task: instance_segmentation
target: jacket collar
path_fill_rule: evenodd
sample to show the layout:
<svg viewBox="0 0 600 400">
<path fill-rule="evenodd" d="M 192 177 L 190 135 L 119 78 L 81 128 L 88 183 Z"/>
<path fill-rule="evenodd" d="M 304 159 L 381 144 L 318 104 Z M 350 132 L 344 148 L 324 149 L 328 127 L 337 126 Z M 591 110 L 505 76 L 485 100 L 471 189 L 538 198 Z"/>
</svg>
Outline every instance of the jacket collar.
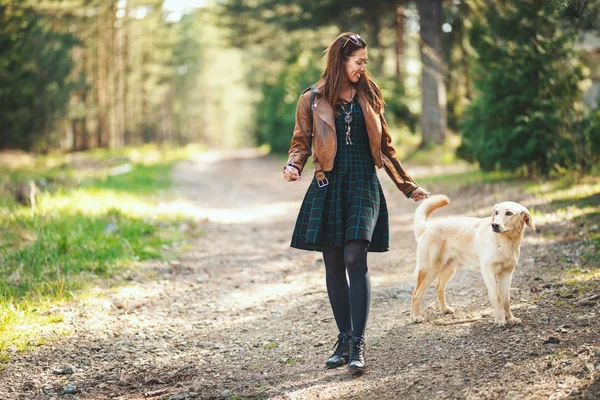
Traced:
<svg viewBox="0 0 600 400">
<path fill-rule="evenodd" d="M 322 96 L 315 97 L 315 103 L 311 107 L 318 116 L 331 127 L 332 130 L 335 131 L 334 110 L 331 104 Z M 316 93 L 320 93 L 320 88 L 316 88 Z"/>
<path fill-rule="evenodd" d="M 378 116 L 370 105 L 363 96 L 358 96 L 358 102 L 362 110 L 365 121 L 367 124 L 367 129 L 370 139 L 379 141 L 382 135 L 381 124 Z M 329 125 L 335 133 L 335 129 L 334 110 L 331 104 L 326 99 L 321 96 L 316 96 L 314 103 L 311 107 L 318 116 L 320 118 Z M 317 86 L 316 93 L 320 93 L 320 88 Z"/>
</svg>

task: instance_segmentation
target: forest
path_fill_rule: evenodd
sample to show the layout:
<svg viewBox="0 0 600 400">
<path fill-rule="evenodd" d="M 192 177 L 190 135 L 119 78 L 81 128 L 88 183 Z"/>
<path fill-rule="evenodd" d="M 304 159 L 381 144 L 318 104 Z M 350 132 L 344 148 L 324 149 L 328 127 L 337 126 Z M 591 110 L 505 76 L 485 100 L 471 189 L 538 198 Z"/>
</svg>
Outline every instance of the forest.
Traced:
<svg viewBox="0 0 600 400">
<path fill-rule="evenodd" d="M 569 168 L 585 173 L 597 162 L 598 148 L 598 74 L 598 5 L 593 2 L 550 2 L 416 1 L 343 2 L 243 1 L 200 2 L 201 6 L 176 13 L 164 8 L 162 0 L 68 0 L 18 1 L 2 0 L 0 4 L 1 31 L 0 102 L 2 106 L 0 148 L 46 153 L 52 151 L 70 152 L 98 148 L 118 148 L 146 143 L 198 144 L 226 147 L 266 145 L 274 152 L 286 152 L 293 126 L 294 110 L 299 93 L 318 80 L 322 65 L 322 52 L 334 35 L 343 30 L 360 32 L 371 48 L 370 72 L 384 91 L 387 117 L 396 131 L 397 141 L 410 151 L 444 143 L 449 134 L 462 139 L 456 154 L 486 170 L 518 170 L 531 176 Z"/>
</svg>

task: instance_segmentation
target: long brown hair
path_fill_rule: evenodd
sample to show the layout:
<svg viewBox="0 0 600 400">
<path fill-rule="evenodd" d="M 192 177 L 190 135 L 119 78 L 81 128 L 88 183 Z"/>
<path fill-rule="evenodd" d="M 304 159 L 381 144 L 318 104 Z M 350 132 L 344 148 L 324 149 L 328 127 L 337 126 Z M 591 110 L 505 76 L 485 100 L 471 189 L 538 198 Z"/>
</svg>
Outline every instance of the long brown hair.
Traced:
<svg viewBox="0 0 600 400">
<path fill-rule="evenodd" d="M 326 67 L 317 85 L 319 87 L 323 97 L 333 106 L 339 103 L 340 96 L 344 82 L 347 80 L 343 66 L 343 62 L 348 60 L 359 49 L 367 47 L 367 43 L 362 38 L 358 37 L 359 44 L 355 44 L 353 40 L 347 40 L 355 33 L 351 32 L 346 32 L 339 35 L 329 46 L 325 51 Z M 366 70 L 357 83 L 350 82 L 360 96 L 364 96 L 376 113 L 383 113 L 384 103 L 380 88 L 370 77 L 371 76 Z"/>
</svg>

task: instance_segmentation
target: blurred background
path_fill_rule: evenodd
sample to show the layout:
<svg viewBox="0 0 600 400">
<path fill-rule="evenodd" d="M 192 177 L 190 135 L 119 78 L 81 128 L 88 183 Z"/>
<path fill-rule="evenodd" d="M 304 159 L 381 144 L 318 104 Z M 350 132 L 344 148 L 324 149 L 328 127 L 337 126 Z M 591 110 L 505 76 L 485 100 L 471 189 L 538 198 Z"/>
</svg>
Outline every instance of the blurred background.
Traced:
<svg viewBox="0 0 600 400">
<path fill-rule="evenodd" d="M 45 153 L 134 146 L 146 143 L 195 144 L 223 148 L 261 146 L 268 151 L 286 153 L 293 128 L 295 107 L 300 93 L 319 78 L 324 65 L 323 51 L 341 31 L 358 32 L 369 44 L 369 70 L 383 90 L 387 106 L 386 115 L 402 158 L 421 150 L 443 145 L 449 152 L 486 170 L 505 169 L 529 175 L 548 175 L 568 169 L 584 173 L 597 164 L 600 145 L 598 99 L 600 92 L 600 5 L 595 1 L 382 0 L 378 1 L 204 0 L 0 0 L 0 148 Z"/>
</svg>

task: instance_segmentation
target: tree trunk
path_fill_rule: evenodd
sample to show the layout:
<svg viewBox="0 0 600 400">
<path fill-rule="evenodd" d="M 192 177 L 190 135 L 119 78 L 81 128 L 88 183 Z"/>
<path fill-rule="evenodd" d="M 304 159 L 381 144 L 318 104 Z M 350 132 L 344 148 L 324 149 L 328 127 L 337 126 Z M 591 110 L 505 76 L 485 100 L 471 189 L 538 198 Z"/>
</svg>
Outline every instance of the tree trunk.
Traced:
<svg viewBox="0 0 600 400">
<path fill-rule="evenodd" d="M 123 68 L 122 45 L 122 20 L 117 18 L 117 2 L 115 1 L 112 6 L 112 12 L 111 17 L 113 38 L 112 36 L 114 62 L 113 63 L 113 99 L 112 104 L 113 113 L 111 135 L 111 141 L 110 146 L 113 148 L 119 148 L 123 146 L 124 126 L 123 84 L 123 79 L 124 73 Z"/>
<path fill-rule="evenodd" d="M 446 136 L 446 90 L 444 80 L 445 67 L 443 59 L 442 32 L 443 15 L 442 0 L 419 0 L 417 3 L 420 20 L 420 31 L 421 41 L 420 45 L 422 66 L 422 107 L 421 118 L 422 140 L 421 147 L 425 147 L 431 144 L 439 144 L 443 142 Z"/>
<path fill-rule="evenodd" d="M 448 68 L 447 87 L 447 122 L 449 129 L 458 130 L 458 122 L 471 98 L 471 88 L 470 75 L 471 71 L 470 60 L 468 49 L 469 45 L 468 30 L 466 23 L 471 17 L 470 13 L 471 9 L 470 5 L 463 2 L 458 6 L 452 26 L 452 32 L 451 39 L 448 43 L 449 49 L 448 50 L 449 57 L 447 61 Z"/>
<path fill-rule="evenodd" d="M 131 23 L 130 19 L 131 1 L 126 1 L 125 6 L 125 14 L 122 21 L 123 45 L 123 51 L 122 56 L 123 64 L 122 87 L 123 103 L 123 114 L 124 118 L 123 125 L 123 134 L 124 136 L 123 141 L 124 145 L 128 145 L 132 143 L 132 132 L 134 125 L 134 119 L 132 111 L 134 107 L 131 103 L 129 88 L 130 87 L 129 82 L 131 70 L 130 49 L 130 31 Z"/>
<path fill-rule="evenodd" d="M 405 43 L 404 45 L 405 16 L 405 9 L 403 5 L 397 7 L 396 12 L 397 12 L 396 25 L 396 42 L 395 46 L 396 58 L 396 75 L 398 83 L 402 83 L 404 74 L 403 62 Z"/>
<path fill-rule="evenodd" d="M 82 120 L 82 116 L 78 115 L 68 119 L 67 129 L 65 129 L 66 135 L 63 143 L 65 147 L 64 150 L 78 151 L 78 146 L 81 146 L 82 134 L 78 128 L 78 122 Z M 85 50 L 82 46 L 77 45 L 73 47 L 71 54 L 71 58 L 73 66 L 71 73 L 71 79 L 77 81 L 80 74 L 85 74 L 85 70 L 86 66 L 83 55 Z M 83 100 L 83 89 L 79 87 L 76 91 L 72 91 L 70 95 L 71 100 L 71 104 L 82 104 Z M 71 25 L 71 30 L 74 35 L 81 37 L 85 28 L 82 29 L 80 23 L 78 22 Z"/>
<path fill-rule="evenodd" d="M 145 83 L 149 78 L 148 68 L 149 58 L 149 54 L 147 49 L 143 49 L 142 62 L 140 67 L 142 72 L 142 79 L 139 90 L 139 94 L 141 101 L 141 114 L 142 118 L 141 123 L 142 132 L 141 143 L 147 143 L 151 142 L 155 139 L 153 129 L 151 128 L 149 107 L 148 104 L 148 98 L 145 88 Z"/>
<path fill-rule="evenodd" d="M 95 16 L 88 19 L 82 29 L 82 41 L 87 44 L 83 45 L 84 55 L 84 67 L 87 85 L 82 91 L 82 101 L 85 110 L 81 143 L 77 145 L 76 150 L 86 150 L 92 148 L 95 143 L 94 139 L 97 135 L 97 105 L 96 101 L 97 97 L 96 93 L 97 87 L 96 83 L 97 75 L 97 60 L 95 46 L 97 46 L 97 30 L 96 26 L 98 17 Z"/>
<path fill-rule="evenodd" d="M 106 147 L 108 141 L 106 138 L 108 129 L 106 116 L 107 106 L 107 84 L 106 57 L 105 20 L 105 10 L 101 10 L 97 16 L 96 48 L 97 52 L 96 69 L 96 86 L 97 122 L 97 138 L 96 147 Z"/>
</svg>

